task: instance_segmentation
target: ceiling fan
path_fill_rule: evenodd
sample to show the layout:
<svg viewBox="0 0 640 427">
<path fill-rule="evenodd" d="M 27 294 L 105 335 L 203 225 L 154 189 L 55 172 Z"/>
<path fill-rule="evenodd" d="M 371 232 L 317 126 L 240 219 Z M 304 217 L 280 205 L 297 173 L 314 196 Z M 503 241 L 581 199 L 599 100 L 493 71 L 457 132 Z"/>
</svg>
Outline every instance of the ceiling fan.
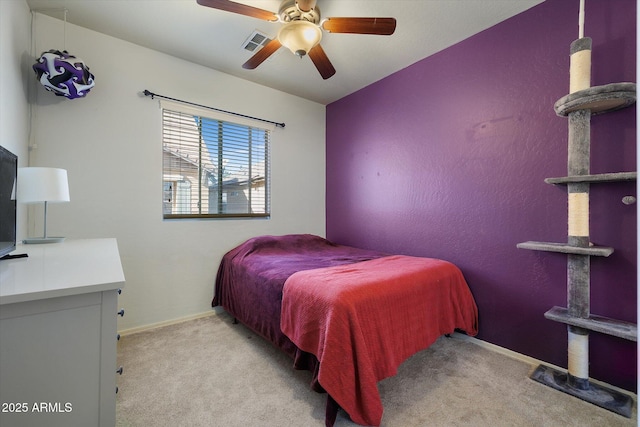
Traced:
<svg viewBox="0 0 640 427">
<path fill-rule="evenodd" d="M 390 35 L 394 33 L 396 25 L 396 18 L 356 17 L 340 17 L 321 19 L 320 11 L 316 4 L 316 0 L 283 0 L 277 13 L 228 0 L 196 0 L 199 5 L 273 22 L 280 22 L 284 24 L 280 29 L 277 37 L 272 40 L 241 66 L 246 69 L 255 69 L 282 46 L 288 47 L 296 56 L 302 57 L 308 54 L 323 79 L 327 79 L 334 75 L 336 71 L 320 44 L 322 36 L 322 30 L 332 33 L 369 34 L 376 35 Z"/>
</svg>

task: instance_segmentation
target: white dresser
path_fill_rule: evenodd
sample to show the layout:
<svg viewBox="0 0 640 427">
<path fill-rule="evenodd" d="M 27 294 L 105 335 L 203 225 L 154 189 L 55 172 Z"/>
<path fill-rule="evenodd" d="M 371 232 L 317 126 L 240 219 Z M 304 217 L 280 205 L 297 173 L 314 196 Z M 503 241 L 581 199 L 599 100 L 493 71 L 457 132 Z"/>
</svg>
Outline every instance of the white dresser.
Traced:
<svg viewBox="0 0 640 427">
<path fill-rule="evenodd" d="M 12 254 L 27 253 L 28 257 L 0 261 L 0 426 L 63 426 L 68 427 L 115 426 L 116 373 L 117 301 L 118 291 L 125 283 L 116 239 L 85 239 L 52 244 L 20 245 Z"/>
</svg>

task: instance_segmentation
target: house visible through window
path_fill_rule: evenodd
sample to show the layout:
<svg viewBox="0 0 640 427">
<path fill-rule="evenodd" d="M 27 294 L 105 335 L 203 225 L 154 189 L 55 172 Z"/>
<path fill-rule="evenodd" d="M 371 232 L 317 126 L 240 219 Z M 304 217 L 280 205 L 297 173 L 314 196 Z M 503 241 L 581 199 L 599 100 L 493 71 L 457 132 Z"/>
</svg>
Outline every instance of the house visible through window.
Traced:
<svg viewBox="0 0 640 427">
<path fill-rule="evenodd" d="M 269 167 L 271 130 L 243 119 L 191 107 L 162 103 L 163 185 L 163 217 L 167 219 L 176 218 L 199 218 L 268 217 L 270 213 L 270 196 Z"/>
</svg>

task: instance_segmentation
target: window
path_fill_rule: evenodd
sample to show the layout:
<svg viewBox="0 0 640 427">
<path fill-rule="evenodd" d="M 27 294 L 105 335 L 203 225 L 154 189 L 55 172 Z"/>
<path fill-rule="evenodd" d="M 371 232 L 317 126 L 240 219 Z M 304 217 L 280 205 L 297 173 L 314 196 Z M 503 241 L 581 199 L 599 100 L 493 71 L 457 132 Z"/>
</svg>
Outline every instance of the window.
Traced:
<svg viewBox="0 0 640 427">
<path fill-rule="evenodd" d="M 225 218 L 270 217 L 270 190 L 269 169 L 271 129 L 267 129 L 262 123 L 222 113 L 162 101 L 163 187 L 163 215 L 164 219 L 183 218 Z"/>
</svg>

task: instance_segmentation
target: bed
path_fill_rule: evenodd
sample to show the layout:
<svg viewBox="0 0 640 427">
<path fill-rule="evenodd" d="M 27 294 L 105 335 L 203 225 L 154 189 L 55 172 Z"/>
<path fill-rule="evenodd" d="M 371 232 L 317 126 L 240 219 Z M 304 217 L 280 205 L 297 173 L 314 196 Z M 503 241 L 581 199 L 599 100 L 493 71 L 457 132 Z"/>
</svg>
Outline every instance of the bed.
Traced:
<svg viewBox="0 0 640 427">
<path fill-rule="evenodd" d="M 291 356 L 295 368 L 313 371 L 312 389 L 328 393 L 326 425 L 333 425 L 339 405 L 350 416 L 353 422 L 363 425 L 380 425 L 384 411 L 376 383 L 395 374 L 401 363 L 413 354 L 428 347 L 441 336 L 459 330 L 473 336 L 477 334 L 478 317 L 476 304 L 460 270 L 452 263 L 437 259 L 388 254 L 336 244 L 316 235 L 299 234 L 280 236 L 262 236 L 250 239 L 225 254 L 218 269 L 212 306 L 221 306 L 233 317 Z"/>
</svg>

